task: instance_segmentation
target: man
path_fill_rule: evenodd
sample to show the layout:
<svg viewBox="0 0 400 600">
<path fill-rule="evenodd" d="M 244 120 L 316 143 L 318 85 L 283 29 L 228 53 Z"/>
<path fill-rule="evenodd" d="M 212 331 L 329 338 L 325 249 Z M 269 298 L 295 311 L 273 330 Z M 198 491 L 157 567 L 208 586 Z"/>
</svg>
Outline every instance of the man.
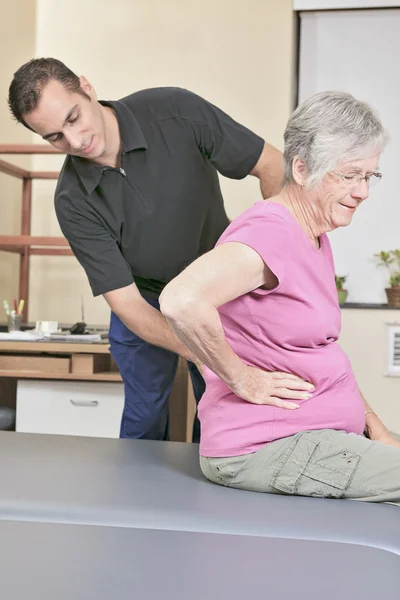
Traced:
<svg viewBox="0 0 400 600">
<path fill-rule="evenodd" d="M 55 192 L 55 207 L 60 226 L 78 260 L 85 270 L 94 295 L 103 294 L 111 309 L 110 348 L 124 382 L 125 400 L 120 437 L 166 439 L 168 427 L 168 399 L 177 367 L 178 355 L 187 358 L 197 403 L 204 390 L 204 382 L 194 362 L 192 351 L 181 343 L 159 311 L 158 298 L 165 285 L 197 257 L 212 249 L 229 222 L 224 207 L 217 172 L 234 179 L 240 179 L 250 174 L 259 178 L 263 197 L 267 198 L 279 191 L 282 176 L 281 153 L 207 101 L 186 90 L 175 88 L 158 88 L 137 92 L 119 101 L 98 101 L 94 88 L 86 78 L 77 76 L 61 62 L 52 57 L 30 60 L 16 72 L 9 90 L 9 105 L 14 118 L 67 155 Z M 199 426 L 196 418 L 193 437 L 196 442 L 199 438 Z"/>
</svg>

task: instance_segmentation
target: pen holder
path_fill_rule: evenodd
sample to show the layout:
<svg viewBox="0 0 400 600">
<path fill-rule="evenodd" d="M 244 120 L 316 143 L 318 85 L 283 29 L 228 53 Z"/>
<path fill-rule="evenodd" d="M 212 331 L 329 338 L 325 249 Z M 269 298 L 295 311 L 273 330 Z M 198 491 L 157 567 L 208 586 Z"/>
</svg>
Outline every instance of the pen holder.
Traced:
<svg viewBox="0 0 400 600">
<path fill-rule="evenodd" d="M 7 320 L 8 318 L 8 332 L 20 331 L 21 327 L 21 321 L 22 315 L 20 314 L 17 314 L 13 315 L 8 315 Z"/>
</svg>

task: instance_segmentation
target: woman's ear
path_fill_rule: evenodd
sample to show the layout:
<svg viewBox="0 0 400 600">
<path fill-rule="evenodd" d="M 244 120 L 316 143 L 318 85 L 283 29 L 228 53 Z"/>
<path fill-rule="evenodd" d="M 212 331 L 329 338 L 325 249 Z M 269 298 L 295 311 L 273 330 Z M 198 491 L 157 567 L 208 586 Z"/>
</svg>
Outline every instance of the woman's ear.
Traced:
<svg viewBox="0 0 400 600">
<path fill-rule="evenodd" d="M 293 159 L 292 166 L 292 175 L 295 182 L 302 187 L 304 186 L 307 178 L 307 174 L 305 165 L 303 160 L 302 160 L 297 156 Z"/>
</svg>

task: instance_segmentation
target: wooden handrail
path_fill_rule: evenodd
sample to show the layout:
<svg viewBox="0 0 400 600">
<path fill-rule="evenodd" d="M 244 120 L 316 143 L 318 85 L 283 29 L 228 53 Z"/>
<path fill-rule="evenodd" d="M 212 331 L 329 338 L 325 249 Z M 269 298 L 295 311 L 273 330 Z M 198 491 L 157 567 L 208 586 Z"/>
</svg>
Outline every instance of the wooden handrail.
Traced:
<svg viewBox="0 0 400 600">
<path fill-rule="evenodd" d="M 29 284 L 30 256 L 35 254 L 47 256 L 62 255 L 72 255 L 72 251 L 66 239 L 62 237 L 38 236 L 31 236 L 32 183 L 34 179 L 58 180 L 59 172 L 53 171 L 33 171 L 24 169 L 0 159 L 0 172 L 9 175 L 22 179 L 21 227 L 20 235 L 6 236 L 0 236 L 0 250 L 6 252 L 15 252 L 20 255 L 19 276 L 19 288 L 18 297 L 24 299 L 23 321 L 26 321 L 29 308 Z M 49 144 L 0 144 L 0 154 L 21 154 L 32 155 L 39 154 L 64 155 Z"/>
<path fill-rule="evenodd" d="M 16 177 L 20 179 L 36 179 L 57 180 L 59 176 L 59 171 L 29 171 L 12 164 L 5 161 L 0 160 L 0 173 L 7 174 Z"/>
<path fill-rule="evenodd" d="M 25 251 L 25 247 L 21 246 L 9 246 L 2 248 L 0 244 L 0 251 L 5 251 L 10 253 L 23 254 Z"/>
<path fill-rule="evenodd" d="M 0 154 L 63 154 L 48 144 L 0 144 Z"/>
<path fill-rule="evenodd" d="M 43 171 L 43 172 L 39 171 L 35 172 L 31 171 L 29 175 L 31 179 L 50 179 L 48 180 L 58 179 L 60 173 L 58 172 L 47 172 Z"/>
<path fill-rule="evenodd" d="M 6 161 L 0 160 L 0 172 L 22 179 L 58 179 L 59 175 L 59 172 L 51 171 L 28 171 Z M 61 155 L 64 154 L 55 149 L 51 145 L 37 144 L 28 145 L 24 144 L 0 144 L 0 154 L 54 154 Z"/>
<path fill-rule="evenodd" d="M 68 242 L 65 238 L 61 237 L 40 236 L 22 235 L 6 236 L 2 235 L 4 236 L 0 236 L 0 248 L 12 247 L 21 246 L 44 246 L 67 247 L 69 246 Z"/>
<path fill-rule="evenodd" d="M 60 256 L 73 256 L 73 251 L 69 248 L 34 248 L 30 247 L 29 250 L 29 255 Z"/>
<path fill-rule="evenodd" d="M 22 179 L 27 178 L 31 178 L 30 176 L 30 172 L 15 165 L 8 163 L 4 161 L 0 160 L 0 172 L 6 174 Z"/>
</svg>

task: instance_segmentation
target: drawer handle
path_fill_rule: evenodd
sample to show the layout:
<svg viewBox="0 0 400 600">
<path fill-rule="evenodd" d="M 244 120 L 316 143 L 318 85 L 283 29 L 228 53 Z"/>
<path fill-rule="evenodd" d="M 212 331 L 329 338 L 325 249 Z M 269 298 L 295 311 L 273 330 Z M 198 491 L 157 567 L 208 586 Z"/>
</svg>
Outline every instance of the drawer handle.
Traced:
<svg viewBox="0 0 400 600">
<path fill-rule="evenodd" d="M 93 407 L 98 406 L 99 402 L 96 400 L 74 400 L 70 399 L 71 404 L 72 404 L 75 406 L 80 406 Z"/>
</svg>

